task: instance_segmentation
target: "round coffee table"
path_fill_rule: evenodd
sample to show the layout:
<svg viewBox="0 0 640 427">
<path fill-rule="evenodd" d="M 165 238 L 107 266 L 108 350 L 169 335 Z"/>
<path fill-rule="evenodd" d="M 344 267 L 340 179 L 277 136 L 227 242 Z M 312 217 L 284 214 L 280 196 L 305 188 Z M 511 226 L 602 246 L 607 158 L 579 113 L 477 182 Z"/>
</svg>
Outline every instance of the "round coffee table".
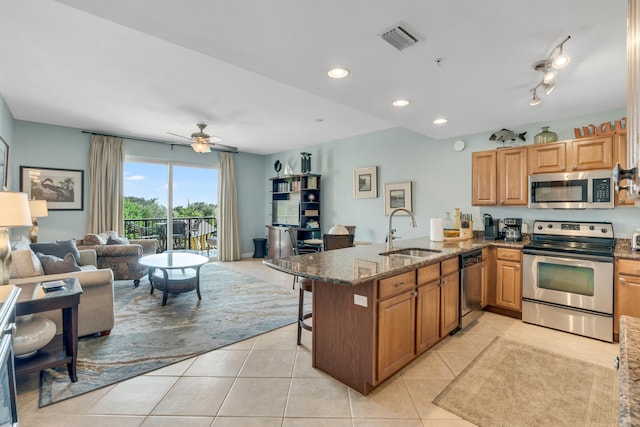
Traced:
<svg viewBox="0 0 640 427">
<path fill-rule="evenodd" d="M 181 293 L 196 290 L 199 300 L 201 297 L 199 282 L 199 271 L 201 266 L 209 262 L 208 258 L 204 256 L 192 253 L 174 251 L 144 256 L 139 259 L 139 264 L 144 266 L 149 267 L 149 279 L 151 283 L 151 295 L 155 288 L 163 292 L 162 306 L 166 306 L 167 298 L 169 293 Z"/>
</svg>

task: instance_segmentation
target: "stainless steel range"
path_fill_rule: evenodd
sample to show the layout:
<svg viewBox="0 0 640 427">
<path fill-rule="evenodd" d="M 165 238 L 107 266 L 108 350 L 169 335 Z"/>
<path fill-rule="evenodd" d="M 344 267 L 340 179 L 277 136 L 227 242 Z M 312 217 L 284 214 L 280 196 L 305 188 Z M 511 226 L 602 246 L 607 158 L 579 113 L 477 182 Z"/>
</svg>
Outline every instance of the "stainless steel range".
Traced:
<svg viewBox="0 0 640 427">
<path fill-rule="evenodd" d="M 613 310 L 614 254 L 615 242 L 612 223 L 599 222 L 544 221 L 535 221 L 531 243 L 524 246 L 523 255 L 523 290 L 522 321 L 611 342 L 613 338 Z"/>
</svg>

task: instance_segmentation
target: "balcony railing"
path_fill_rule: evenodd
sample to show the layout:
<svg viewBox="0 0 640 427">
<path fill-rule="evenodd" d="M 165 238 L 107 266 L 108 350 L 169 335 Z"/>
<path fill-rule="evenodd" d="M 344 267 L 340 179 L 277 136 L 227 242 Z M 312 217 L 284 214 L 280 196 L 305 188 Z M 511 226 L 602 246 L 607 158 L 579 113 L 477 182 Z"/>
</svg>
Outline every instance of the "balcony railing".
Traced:
<svg viewBox="0 0 640 427">
<path fill-rule="evenodd" d="M 217 222 L 215 217 L 211 216 L 195 217 L 174 218 L 172 229 L 172 250 L 181 249 L 194 250 L 209 254 L 212 249 L 217 249 L 214 239 L 217 237 Z M 159 243 L 159 252 L 165 252 L 168 248 L 167 218 L 139 218 L 137 219 L 125 219 L 125 236 L 129 239 L 157 239 Z"/>
</svg>

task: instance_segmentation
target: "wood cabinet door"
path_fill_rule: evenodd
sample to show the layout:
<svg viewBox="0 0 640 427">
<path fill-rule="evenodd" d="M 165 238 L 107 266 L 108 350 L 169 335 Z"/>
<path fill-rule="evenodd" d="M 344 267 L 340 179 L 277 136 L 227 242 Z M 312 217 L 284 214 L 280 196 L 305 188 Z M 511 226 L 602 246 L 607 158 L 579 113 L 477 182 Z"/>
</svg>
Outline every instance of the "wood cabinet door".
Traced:
<svg viewBox="0 0 640 427">
<path fill-rule="evenodd" d="M 601 169 L 608 169 L 613 167 L 613 140 L 612 136 L 605 136 L 607 137 L 589 138 L 581 139 L 572 141 L 570 145 L 570 159 L 571 171 L 577 171 Z"/>
<path fill-rule="evenodd" d="M 385 300 L 378 303 L 378 353 L 377 380 L 382 381 L 392 375 L 415 357 L 415 291 L 410 291 Z"/>
<path fill-rule="evenodd" d="M 548 143 L 532 145 L 528 147 L 529 169 L 529 174 L 549 173 L 562 172 L 566 170 L 566 147 L 565 142 L 559 142 L 557 143 Z"/>
<path fill-rule="evenodd" d="M 614 334 L 619 334 L 619 324 L 620 316 L 625 315 L 640 317 L 640 262 L 638 261 L 623 259 L 618 259 L 615 264 L 615 284 L 614 323 Z"/>
<path fill-rule="evenodd" d="M 440 281 L 436 280 L 423 286 L 418 287 L 417 292 L 416 315 L 416 354 L 420 354 L 438 342 L 440 338 Z"/>
<path fill-rule="evenodd" d="M 527 205 L 528 197 L 527 146 L 517 148 L 501 149 L 497 151 L 499 198 L 499 205 Z"/>
<path fill-rule="evenodd" d="M 497 205 L 497 154 L 496 150 L 485 151 L 472 153 L 472 205 Z"/>
<path fill-rule="evenodd" d="M 521 286 L 522 279 L 520 263 L 517 262 L 498 260 L 497 265 L 496 292 L 496 306 L 505 308 L 517 311 L 521 311 L 521 295 L 522 291 Z"/>
<path fill-rule="evenodd" d="M 440 337 L 444 337 L 456 328 L 459 322 L 459 271 L 455 272 L 441 278 L 440 299 Z"/>
</svg>

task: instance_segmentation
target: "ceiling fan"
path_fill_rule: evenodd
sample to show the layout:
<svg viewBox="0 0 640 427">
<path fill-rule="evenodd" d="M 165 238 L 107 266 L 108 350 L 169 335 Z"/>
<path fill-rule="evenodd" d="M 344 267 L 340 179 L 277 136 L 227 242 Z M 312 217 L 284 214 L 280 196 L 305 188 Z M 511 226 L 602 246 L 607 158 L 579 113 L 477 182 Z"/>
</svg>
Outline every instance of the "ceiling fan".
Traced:
<svg viewBox="0 0 640 427">
<path fill-rule="evenodd" d="M 199 153 L 204 153 L 212 151 L 210 150 L 236 152 L 238 151 L 237 147 L 217 143 L 223 140 L 221 138 L 207 134 L 204 131 L 208 124 L 201 123 L 196 124 L 200 131 L 192 133 L 190 137 L 184 136 L 169 132 L 167 132 L 168 134 L 182 138 L 191 141 L 191 146 L 193 150 Z"/>
</svg>

